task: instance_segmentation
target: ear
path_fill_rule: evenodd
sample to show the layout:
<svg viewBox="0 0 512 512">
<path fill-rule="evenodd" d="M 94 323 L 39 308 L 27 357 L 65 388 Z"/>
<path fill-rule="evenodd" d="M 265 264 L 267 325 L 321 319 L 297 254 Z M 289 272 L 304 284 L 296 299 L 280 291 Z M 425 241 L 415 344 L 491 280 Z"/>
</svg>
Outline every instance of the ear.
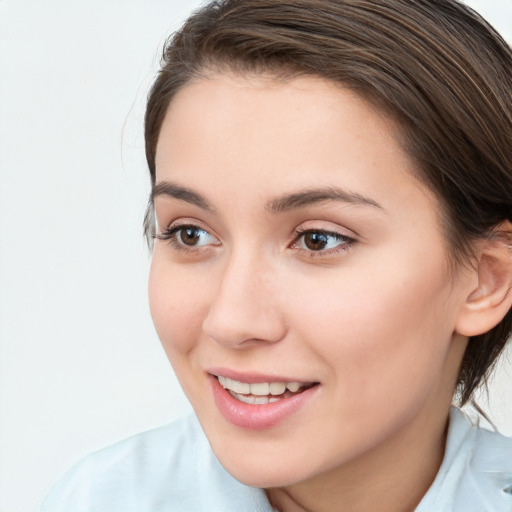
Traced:
<svg viewBox="0 0 512 512">
<path fill-rule="evenodd" d="M 475 270 L 476 284 L 472 288 L 460 310 L 455 328 L 455 332 L 469 337 L 479 335 L 489 331 L 501 321 L 512 306 L 512 248 L 510 241 L 512 237 L 512 225 L 506 220 L 495 229 L 490 238 L 481 244 Z"/>
</svg>

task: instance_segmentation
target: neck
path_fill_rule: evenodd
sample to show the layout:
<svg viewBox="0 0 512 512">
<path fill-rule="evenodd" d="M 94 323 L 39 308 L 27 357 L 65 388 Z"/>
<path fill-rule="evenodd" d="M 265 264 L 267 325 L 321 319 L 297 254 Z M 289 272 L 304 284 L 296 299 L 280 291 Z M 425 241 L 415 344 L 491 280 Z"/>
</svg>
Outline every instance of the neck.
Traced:
<svg viewBox="0 0 512 512">
<path fill-rule="evenodd" d="M 351 461 L 329 472 L 318 475 L 306 481 L 286 487 L 267 490 L 267 494 L 272 505 L 282 512 L 325 512 L 336 510 L 351 512 L 413 512 L 434 480 L 443 459 L 448 418 L 447 414 L 429 414 L 433 411 L 424 411 L 410 422 L 403 430 L 397 433 L 387 442 L 356 460 Z"/>
</svg>

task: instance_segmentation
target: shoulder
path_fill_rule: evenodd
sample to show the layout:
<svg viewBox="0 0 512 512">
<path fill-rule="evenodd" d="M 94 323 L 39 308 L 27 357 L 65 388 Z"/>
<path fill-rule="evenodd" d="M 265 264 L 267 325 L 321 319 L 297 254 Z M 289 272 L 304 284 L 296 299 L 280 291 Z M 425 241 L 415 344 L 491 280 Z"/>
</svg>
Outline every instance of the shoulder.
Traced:
<svg viewBox="0 0 512 512">
<path fill-rule="evenodd" d="M 101 505 L 106 510 L 119 501 L 128 503 L 128 510 L 137 510 L 130 502 L 140 502 L 145 499 L 142 489 L 146 488 L 145 494 L 158 492 L 157 489 L 164 486 L 166 479 L 172 481 L 176 494 L 181 493 L 182 481 L 190 476 L 192 461 L 198 456 L 197 451 L 201 449 L 200 428 L 190 415 L 173 423 L 134 436 L 96 452 L 90 455 L 71 468 L 52 490 L 43 505 L 43 511 L 53 512 L 68 510 L 84 511 L 101 510 Z"/>
<path fill-rule="evenodd" d="M 52 490 L 43 504 L 42 512 L 101 512 L 107 510 L 111 512 L 171 512 L 213 510 L 239 510 L 241 502 L 254 503 L 254 507 L 247 509 L 264 512 L 265 499 L 262 491 L 244 486 L 231 477 L 220 464 L 213 453 L 195 416 L 190 415 L 173 423 L 132 437 L 90 455 L 71 469 Z"/>
<path fill-rule="evenodd" d="M 444 459 L 435 481 L 418 508 L 417 512 L 436 510 L 455 512 L 463 512 L 476 511 L 481 512 L 512 511 L 512 439 L 496 432 L 492 432 L 473 424 L 469 418 L 456 408 L 450 410 L 450 421 Z"/>
</svg>

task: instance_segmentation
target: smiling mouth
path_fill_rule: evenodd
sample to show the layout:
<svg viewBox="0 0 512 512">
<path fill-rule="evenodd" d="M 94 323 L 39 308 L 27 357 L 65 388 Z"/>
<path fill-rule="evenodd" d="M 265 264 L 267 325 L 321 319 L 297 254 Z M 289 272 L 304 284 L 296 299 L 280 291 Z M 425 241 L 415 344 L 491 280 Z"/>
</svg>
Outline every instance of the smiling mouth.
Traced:
<svg viewBox="0 0 512 512">
<path fill-rule="evenodd" d="M 284 382 L 267 382 L 249 383 L 238 381 L 219 375 L 217 377 L 222 387 L 228 391 L 233 398 L 245 403 L 255 405 L 259 405 L 278 402 L 278 401 L 298 395 L 304 391 L 316 385 L 318 383 Z"/>
</svg>

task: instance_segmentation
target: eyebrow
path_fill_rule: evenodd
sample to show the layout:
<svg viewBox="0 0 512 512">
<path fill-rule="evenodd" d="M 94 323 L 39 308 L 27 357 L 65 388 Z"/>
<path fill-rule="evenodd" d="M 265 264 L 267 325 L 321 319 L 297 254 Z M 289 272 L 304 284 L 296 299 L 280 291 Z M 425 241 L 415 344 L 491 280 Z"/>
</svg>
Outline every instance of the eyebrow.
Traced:
<svg viewBox="0 0 512 512">
<path fill-rule="evenodd" d="M 214 213 L 216 209 L 203 196 L 189 188 L 180 186 L 174 183 L 166 181 L 163 181 L 155 184 L 152 194 L 153 201 L 157 196 L 168 196 L 194 205 L 209 212 Z"/>
<path fill-rule="evenodd" d="M 271 213 L 281 213 L 318 203 L 328 201 L 337 201 L 351 204 L 355 204 L 374 207 L 386 211 L 378 202 L 361 194 L 344 190 L 337 187 L 326 187 L 315 189 L 307 189 L 282 196 L 275 199 L 271 200 L 266 204 L 265 209 Z M 155 184 L 152 195 L 153 200 L 159 196 L 168 196 L 192 204 L 212 213 L 216 211 L 212 204 L 203 196 L 189 188 L 181 186 L 171 182 L 165 181 Z"/>
<path fill-rule="evenodd" d="M 361 194 L 348 191 L 335 187 L 327 187 L 316 189 L 308 189 L 283 196 L 270 201 L 266 206 L 267 211 L 274 213 L 279 213 L 326 201 L 338 201 L 346 203 L 355 204 L 374 207 L 386 211 L 378 202 Z"/>
</svg>

